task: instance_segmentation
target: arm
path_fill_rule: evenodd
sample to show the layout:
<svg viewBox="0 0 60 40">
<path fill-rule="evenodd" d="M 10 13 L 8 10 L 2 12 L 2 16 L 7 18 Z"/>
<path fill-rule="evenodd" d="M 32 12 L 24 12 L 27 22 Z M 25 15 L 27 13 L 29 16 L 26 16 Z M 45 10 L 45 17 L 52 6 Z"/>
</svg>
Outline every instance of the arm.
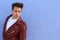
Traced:
<svg viewBox="0 0 60 40">
<path fill-rule="evenodd" d="M 24 25 L 22 25 L 20 29 L 21 29 L 21 32 L 19 34 L 19 40 L 26 40 L 26 35 L 27 27 L 25 23 Z"/>
</svg>

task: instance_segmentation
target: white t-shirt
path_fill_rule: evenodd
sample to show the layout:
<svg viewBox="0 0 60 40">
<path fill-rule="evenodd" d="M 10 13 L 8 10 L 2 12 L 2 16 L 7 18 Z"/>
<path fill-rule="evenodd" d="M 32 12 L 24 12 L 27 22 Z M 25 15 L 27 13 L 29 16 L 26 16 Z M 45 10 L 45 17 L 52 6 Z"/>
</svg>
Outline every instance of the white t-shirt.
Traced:
<svg viewBox="0 0 60 40">
<path fill-rule="evenodd" d="M 11 17 L 10 17 L 7 23 L 6 28 L 6 32 L 9 28 L 10 26 L 11 28 L 11 24 L 12 25 L 19 19 L 14 19 Z"/>
</svg>

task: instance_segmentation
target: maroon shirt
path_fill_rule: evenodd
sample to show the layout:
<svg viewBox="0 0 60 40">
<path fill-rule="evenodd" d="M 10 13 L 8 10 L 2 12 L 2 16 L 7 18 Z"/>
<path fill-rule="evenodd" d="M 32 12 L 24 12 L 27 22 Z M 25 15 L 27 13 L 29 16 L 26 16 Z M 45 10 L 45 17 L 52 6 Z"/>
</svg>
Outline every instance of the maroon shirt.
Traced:
<svg viewBox="0 0 60 40">
<path fill-rule="evenodd" d="M 4 23 L 3 36 L 3 40 L 26 40 L 26 35 L 27 27 L 25 22 L 20 18 L 12 25 L 10 26 L 12 27 L 8 27 L 10 28 L 6 31 L 5 32 L 6 28 L 6 26 L 8 19 L 13 15 L 11 15 L 7 17 L 5 23 Z"/>
</svg>

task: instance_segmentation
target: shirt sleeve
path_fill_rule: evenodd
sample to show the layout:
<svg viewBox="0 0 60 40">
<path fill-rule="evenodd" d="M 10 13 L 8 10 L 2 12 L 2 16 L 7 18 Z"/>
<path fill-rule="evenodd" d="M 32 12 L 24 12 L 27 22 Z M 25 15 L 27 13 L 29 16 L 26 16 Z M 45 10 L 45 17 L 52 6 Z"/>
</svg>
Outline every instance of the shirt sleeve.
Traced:
<svg viewBox="0 0 60 40">
<path fill-rule="evenodd" d="M 26 35 L 27 27 L 25 23 L 24 25 L 22 25 L 20 29 L 21 29 L 19 35 L 19 40 L 26 40 Z"/>
</svg>

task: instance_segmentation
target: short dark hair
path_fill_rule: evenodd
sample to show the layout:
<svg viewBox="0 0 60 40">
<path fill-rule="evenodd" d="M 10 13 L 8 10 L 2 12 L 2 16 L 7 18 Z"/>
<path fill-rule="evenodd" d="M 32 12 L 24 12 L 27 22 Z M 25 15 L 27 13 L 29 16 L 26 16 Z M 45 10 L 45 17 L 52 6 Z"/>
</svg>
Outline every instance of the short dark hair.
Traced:
<svg viewBox="0 0 60 40">
<path fill-rule="evenodd" d="M 24 8 L 23 7 L 24 4 L 22 3 L 16 2 L 12 4 L 12 9 L 13 11 L 14 7 Z"/>
</svg>

